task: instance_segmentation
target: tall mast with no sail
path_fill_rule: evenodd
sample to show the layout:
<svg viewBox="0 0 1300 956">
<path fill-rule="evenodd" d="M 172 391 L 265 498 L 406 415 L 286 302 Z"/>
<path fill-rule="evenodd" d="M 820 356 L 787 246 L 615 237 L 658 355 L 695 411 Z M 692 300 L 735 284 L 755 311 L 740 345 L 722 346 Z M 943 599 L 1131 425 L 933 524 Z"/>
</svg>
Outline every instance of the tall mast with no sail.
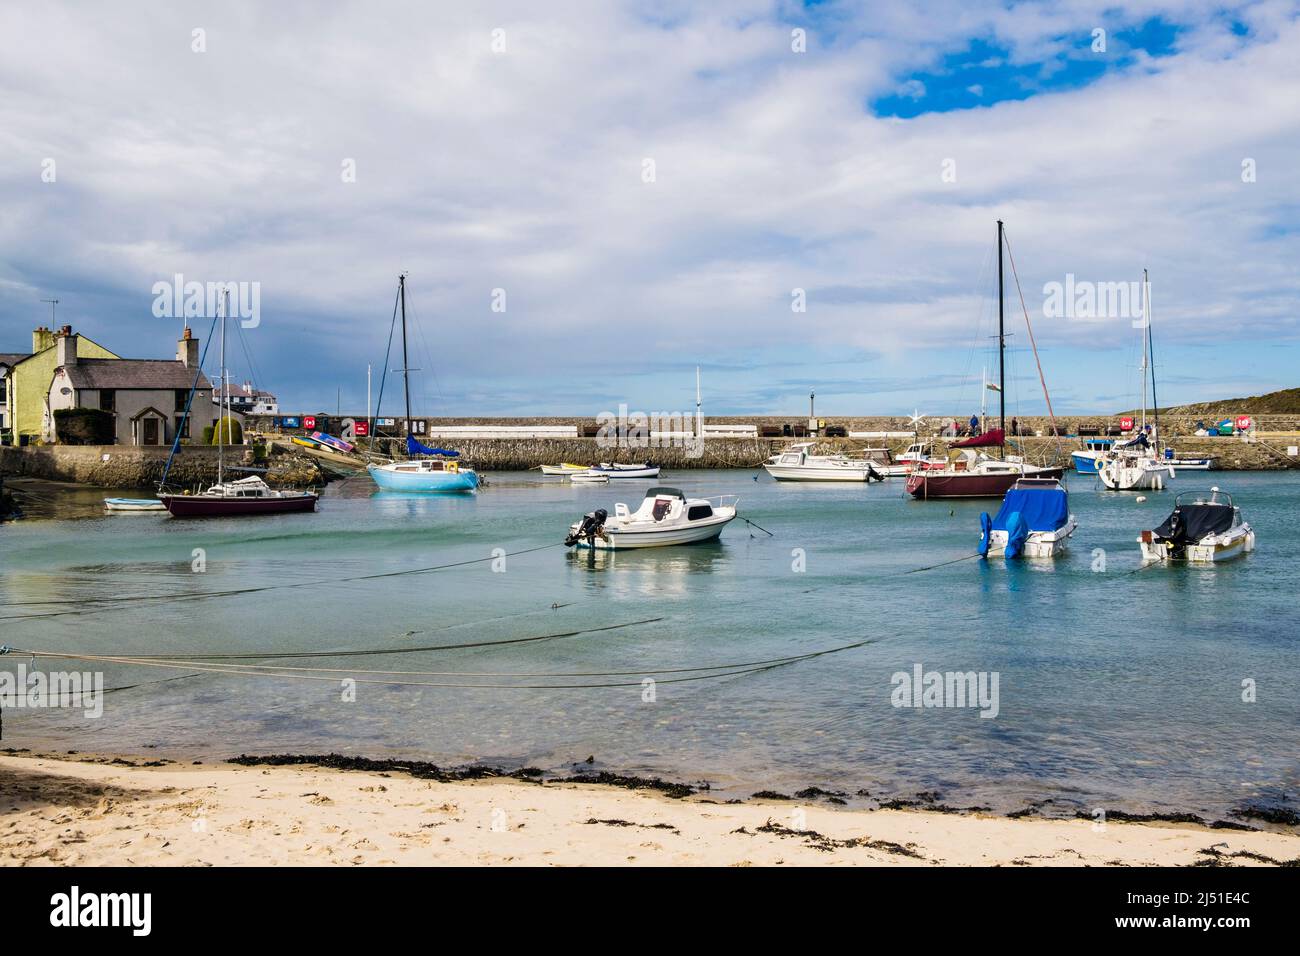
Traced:
<svg viewBox="0 0 1300 956">
<path fill-rule="evenodd" d="M 1003 254 L 1003 220 L 997 220 L 998 269 L 998 312 L 999 330 L 998 334 L 999 350 L 999 393 L 1000 415 L 999 426 L 1003 436 L 1002 444 L 1005 448 L 1005 343 L 1004 320 L 1004 277 Z"/>
<path fill-rule="evenodd" d="M 403 373 L 406 415 L 406 433 L 408 441 L 412 434 L 411 419 L 411 410 L 409 388 L 409 368 L 407 344 L 407 333 L 405 299 L 405 272 L 399 276 L 399 294 L 401 307 L 402 329 L 403 363 Z"/>
</svg>

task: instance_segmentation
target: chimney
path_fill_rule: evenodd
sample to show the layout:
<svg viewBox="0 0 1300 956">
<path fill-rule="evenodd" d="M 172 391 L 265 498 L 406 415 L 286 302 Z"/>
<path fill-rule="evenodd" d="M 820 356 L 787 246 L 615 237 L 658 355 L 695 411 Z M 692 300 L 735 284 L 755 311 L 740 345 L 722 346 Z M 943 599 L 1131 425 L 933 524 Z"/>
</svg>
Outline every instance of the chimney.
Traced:
<svg viewBox="0 0 1300 956">
<path fill-rule="evenodd" d="M 59 331 L 56 341 L 56 364 L 64 367 L 77 364 L 78 335 L 72 333 L 70 326 L 65 326 Z"/>
<path fill-rule="evenodd" d="M 32 352 L 36 353 L 54 346 L 54 337 L 52 332 L 44 326 L 39 326 L 32 332 Z"/>
<path fill-rule="evenodd" d="M 199 364 L 199 340 L 192 337 L 192 331 L 188 327 L 183 331 L 183 337 L 178 341 L 177 358 L 186 368 L 196 368 Z"/>
</svg>

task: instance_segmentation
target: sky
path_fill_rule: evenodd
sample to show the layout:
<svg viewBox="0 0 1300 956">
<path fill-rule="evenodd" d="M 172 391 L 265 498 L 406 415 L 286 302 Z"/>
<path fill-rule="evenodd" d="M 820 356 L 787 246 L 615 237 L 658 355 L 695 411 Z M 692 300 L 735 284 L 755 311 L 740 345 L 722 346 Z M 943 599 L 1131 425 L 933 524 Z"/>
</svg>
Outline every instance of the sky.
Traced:
<svg viewBox="0 0 1300 956">
<path fill-rule="evenodd" d="M 278 395 L 284 410 L 362 413 L 398 352 L 386 356 L 399 273 L 407 273 L 412 392 L 418 414 L 595 416 L 625 404 L 634 411 L 691 411 L 700 366 L 705 414 L 804 414 L 815 389 L 818 415 L 968 414 L 980 405 L 984 374 L 996 377 L 996 220 L 1005 220 L 1008 416 L 1045 410 L 1029 329 L 1056 413 L 1093 414 L 1134 407 L 1140 395 L 1140 304 L 1086 308 L 1088 290 L 1139 282 L 1148 268 L 1158 396 L 1162 405 L 1255 394 L 1300 384 L 1300 7 L 1273 1 L 1223 5 L 1203 2 L 9 4 L 0 9 L 0 352 L 24 350 L 58 298 L 57 325 L 67 324 L 126 357 L 171 357 L 180 314 L 159 304 L 155 283 L 245 282 L 258 291 L 256 325 L 230 323 L 230 372 Z M 385 413 L 399 413 L 391 371 L 384 384 Z M 1077 307 L 1063 308 L 1054 286 L 1085 296 Z M 205 338 L 211 315 L 189 320 Z"/>
</svg>

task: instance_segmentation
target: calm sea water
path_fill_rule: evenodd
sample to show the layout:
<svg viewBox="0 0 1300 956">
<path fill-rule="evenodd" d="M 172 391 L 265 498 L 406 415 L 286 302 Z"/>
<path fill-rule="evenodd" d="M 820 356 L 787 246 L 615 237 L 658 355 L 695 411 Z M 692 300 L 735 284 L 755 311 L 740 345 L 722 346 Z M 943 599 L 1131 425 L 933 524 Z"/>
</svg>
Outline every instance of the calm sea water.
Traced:
<svg viewBox="0 0 1300 956">
<path fill-rule="evenodd" d="M 1070 480 L 1071 504 L 1080 524 L 1070 556 L 1052 563 L 961 562 L 906 575 L 974 552 L 979 514 L 997 503 L 914 502 L 897 481 L 868 487 L 779 484 L 745 471 L 704 471 L 662 476 L 691 494 L 739 493 L 742 512 L 775 534 L 772 538 L 735 521 L 715 544 L 592 557 L 558 547 L 507 558 L 502 572 L 485 562 L 433 572 L 349 581 L 561 542 L 568 523 L 592 508 L 641 500 L 647 481 L 583 487 L 531 473 L 490 475 L 491 486 L 474 498 L 378 495 L 364 478 L 331 486 L 314 516 L 190 522 L 154 515 L 103 516 L 97 491 L 60 492 L 29 519 L 0 527 L 0 643 L 42 650 L 131 655 L 321 652 L 500 641 L 577 631 L 573 636 L 471 649 L 304 660 L 321 682 L 212 674 L 158 682 L 188 671 L 106 666 L 106 686 L 142 685 L 111 694 L 98 721 L 71 711 L 5 710 L 4 746 L 213 758 L 247 752 L 340 752 L 569 771 L 581 767 L 707 782 L 727 796 L 811 786 L 885 799 L 938 790 L 944 803 L 1009 810 L 1050 798 L 1059 813 L 1076 809 L 1187 810 L 1219 817 L 1247 803 L 1294 806 L 1300 775 L 1300 648 L 1296 625 L 1300 556 L 1300 479 L 1290 474 L 1183 474 L 1179 490 L 1218 484 L 1232 492 L 1259 536 L 1254 555 L 1216 568 L 1138 568 L 1136 533 L 1169 513 L 1172 493 L 1107 494 L 1085 476 Z M 891 706 L 892 675 L 920 664 L 927 670 L 997 672 L 999 713 L 989 720 L 974 709 L 902 709 Z M 401 677 L 438 683 L 631 684 L 540 689 L 358 686 L 356 702 L 344 702 L 339 679 L 370 669 L 493 675 Z M 787 657 L 866 640 L 868 646 L 755 673 L 673 683 L 698 668 Z M 645 675 L 659 677 L 653 701 L 643 700 Z M 1245 679 L 1257 682 L 1257 702 L 1242 702 Z M 185 597 L 175 601 L 118 601 L 140 595 Z M 203 549 L 207 570 L 192 571 L 195 549 Z M 1106 550 L 1106 571 L 1095 571 L 1094 549 Z M 194 599 L 194 593 L 273 588 Z"/>
</svg>

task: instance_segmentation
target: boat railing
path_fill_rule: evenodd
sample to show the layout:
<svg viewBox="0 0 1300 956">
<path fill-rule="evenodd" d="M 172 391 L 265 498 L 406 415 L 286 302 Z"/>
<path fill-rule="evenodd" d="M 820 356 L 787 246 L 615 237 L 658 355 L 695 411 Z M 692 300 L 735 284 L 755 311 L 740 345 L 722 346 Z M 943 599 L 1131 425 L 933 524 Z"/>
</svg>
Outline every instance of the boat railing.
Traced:
<svg viewBox="0 0 1300 956">
<path fill-rule="evenodd" d="M 738 504 L 740 496 L 723 494 L 709 497 L 705 497 L 701 500 L 708 501 L 713 508 L 735 508 Z"/>
</svg>

